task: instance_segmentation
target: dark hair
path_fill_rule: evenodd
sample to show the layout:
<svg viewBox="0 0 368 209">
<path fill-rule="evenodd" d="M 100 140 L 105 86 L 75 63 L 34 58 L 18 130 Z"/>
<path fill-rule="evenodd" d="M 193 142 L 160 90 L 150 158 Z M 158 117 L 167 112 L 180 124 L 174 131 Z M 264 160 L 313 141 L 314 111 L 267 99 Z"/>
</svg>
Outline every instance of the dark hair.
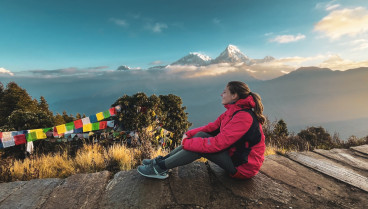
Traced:
<svg viewBox="0 0 368 209">
<path fill-rule="evenodd" d="M 230 81 L 227 85 L 231 94 L 237 94 L 239 97 L 239 99 L 243 99 L 251 95 L 253 98 L 255 102 L 254 113 L 256 114 L 258 121 L 262 124 L 264 124 L 265 120 L 266 120 L 264 115 L 263 114 L 263 105 L 261 101 L 261 97 L 256 93 L 251 92 L 248 86 L 248 85 L 243 82 L 239 81 Z"/>
</svg>

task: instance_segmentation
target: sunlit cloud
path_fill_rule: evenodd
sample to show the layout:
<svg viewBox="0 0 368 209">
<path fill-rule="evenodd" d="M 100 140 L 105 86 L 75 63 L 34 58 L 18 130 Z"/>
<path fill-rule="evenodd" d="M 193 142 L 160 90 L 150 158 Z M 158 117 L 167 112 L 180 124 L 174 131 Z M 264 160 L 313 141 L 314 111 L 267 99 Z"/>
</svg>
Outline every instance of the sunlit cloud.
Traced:
<svg viewBox="0 0 368 209">
<path fill-rule="evenodd" d="M 366 39 L 357 39 L 359 40 L 355 40 L 351 42 L 352 48 L 351 52 L 352 51 L 360 51 L 368 49 L 368 40 Z"/>
<path fill-rule="evenodd" d="M 306 36 L 302 34 L 297 34 L 299 35 L 284 35 L 276 36 L 275 38 L 271 39 L 270 38 L 270 42 L 285 43 L 296 42 L 302 40 L 306 38 Z"/>
<path fill-rule="evenodd" d="M 15 76 L 13 75 L 15 74 L 10 71 L 4 68 L 0 68 L 0 76 L 2 75 L 6 75 Z"/>
<path fill-rule="evenodd" d="M 315 25 L 314 30 L 320 32 L 325 36 L 333 40 L 338 39 L 343 36 L 348 36 L 353 37 L 359 35 L 368 33 L 368 11 L 362 7 L 358 7 L 353 9 L 347 9 L 337 10 L 333 11 L 325 17 Z"/>
<path fill-rule="evenodd" d="M 126 27 L 129 25 L 126 20 L 114 18 L 110 18 L 109 20 L 119 26 Z"/>
<path fill-rule="evenodd" d="M 364 61 L 355 61 L 344 59 L 337 55 L 330 55 L 328 58 L 321 63 L 320 62 L 319 67 L 325 68 L 329 68 L 333 70 L 345 70 L 357 68 L 362 67 L 367 67 L 368 65 L 368 60 Z"/>
</svg>

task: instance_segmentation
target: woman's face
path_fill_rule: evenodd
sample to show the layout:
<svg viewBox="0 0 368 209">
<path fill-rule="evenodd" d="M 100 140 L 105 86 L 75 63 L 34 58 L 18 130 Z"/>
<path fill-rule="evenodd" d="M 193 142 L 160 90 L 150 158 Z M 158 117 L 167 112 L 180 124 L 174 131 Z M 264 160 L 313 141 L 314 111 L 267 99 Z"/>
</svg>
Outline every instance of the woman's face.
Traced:
<svg viewBox="0 0 368 209">
<path fill-rule="evenodd" d="M 221 95 L 222 99 L 222 104 L 224 105 L 232 103 L 238 100 L 238 96 L 235 92 L 235 94 L 231 94 L 230 90 L 229 89 L 227 85 L 226 87 Z"/>
</svg>

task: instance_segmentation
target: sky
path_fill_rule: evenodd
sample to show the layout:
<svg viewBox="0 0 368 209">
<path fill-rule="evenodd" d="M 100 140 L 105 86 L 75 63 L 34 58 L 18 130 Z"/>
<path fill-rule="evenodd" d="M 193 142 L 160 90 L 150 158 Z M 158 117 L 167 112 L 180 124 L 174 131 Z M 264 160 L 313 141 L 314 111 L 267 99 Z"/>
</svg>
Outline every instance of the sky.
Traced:
<svg viewBox="0 0 368 209">
<path fill-rule="evenodd" d="M 302 66 L 311 66 L 328 67 L 334 70 L 344 70 L 362 66 L 368 66 L 368 0 L 330 0 L 324 1 L 306 0 L 225 0 L 137 0 L 133 1 L 121 0 L 107 0 L 103 1 L 89 0 L 0 0 L 0 75 L 17 76 L 29 72 L 35 76 L 48 71 L 52 74 L 72 74 L 76 71 L 91 72 L 112 71 L 123 65 L 139 69 L 145 69 L 157 65 L 166 65 L 172 63 L 191 52 L 198 52 L 215 58 L 230 44 L 237 46 L 249 58 L 260 59 L 268 55 L 276 58 L 275 66 L 293 66 L 292 69 Z"/>
</svg>

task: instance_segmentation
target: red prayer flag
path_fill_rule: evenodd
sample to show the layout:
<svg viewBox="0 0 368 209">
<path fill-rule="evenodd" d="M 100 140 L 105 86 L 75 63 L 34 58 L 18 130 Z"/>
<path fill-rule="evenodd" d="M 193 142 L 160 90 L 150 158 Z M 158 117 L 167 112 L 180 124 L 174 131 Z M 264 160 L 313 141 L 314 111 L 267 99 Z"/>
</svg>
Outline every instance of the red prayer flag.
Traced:
<svg viewBox="0 0 368 209">
<path fill-rule="evenodd" d="M 76 129 L 83 128 L 83 123 L 81 119 L 74 121 L 75 130 Z"/>
<path fill-rule="evenodd" d="M 26 138 L 25 134 L 22 134 L 14 136 L 14 139 L 15 145 L 25 144 L 27 141 L 26 142 Z"/>
<path fill-rule="evenodd" d="M 2 132 L 0 132 L 0 139 L 2 139 Z"/>
<path fill-rule="evenodd" d="M 100 124 L 99 128 L 102 129 L 106 129 L 107 127 L 107 121 L 101 121 Z"/>
<path fill-rule="evenodd" d="M 116 111 L 115 107 L 113 107 L 109 109 L 110 115 L 112 116 L 116 115 Z"/>
</svg>

